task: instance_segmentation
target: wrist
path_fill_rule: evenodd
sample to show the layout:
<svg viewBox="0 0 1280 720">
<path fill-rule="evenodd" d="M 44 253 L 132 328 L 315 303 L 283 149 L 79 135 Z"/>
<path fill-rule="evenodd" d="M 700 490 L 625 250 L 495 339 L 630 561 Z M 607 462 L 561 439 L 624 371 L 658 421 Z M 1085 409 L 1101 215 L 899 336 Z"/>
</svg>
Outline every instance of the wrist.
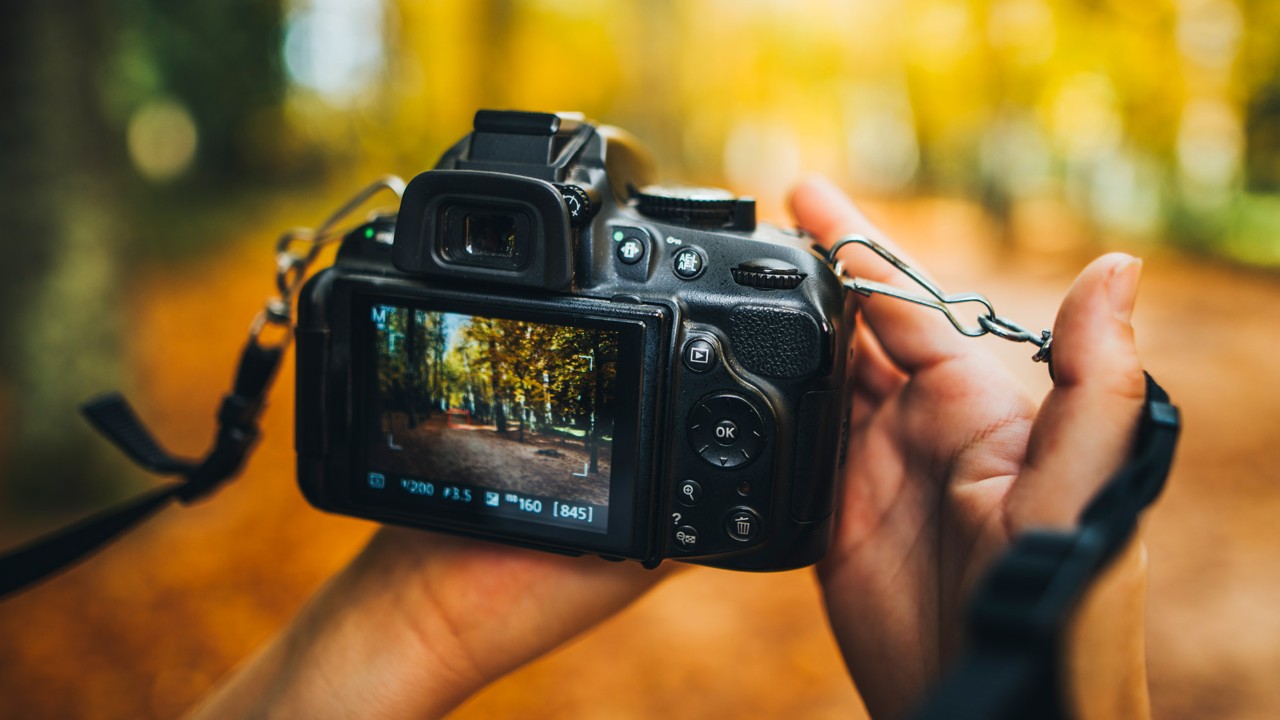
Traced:
<svg viewBox="0 0 1280 720">
<path fill-rule="evenodd" d="M 448 622 L 426 593 L 420 574 L 428 558 L 379 533 L 353 562 L 320 591 L 285 630 L 221 686 L 192 715 L 197 718 L 267 716 L 319 718 L 427 718 L 443 716 L 485 684 L 458 645 Z"/>
<path fill-rule="evenodd" d="M 617 565 L 393 528 L 380 530 L 363 553 L 316 596 L 281 637 L 223 687 L 202 710 L 206 717 L 250 716 L 268 709 L 273 716 L 318 718 L 359 716 L 384 718 L 441 716 L 487 684 L 619 611 L 667 573 L 646 570 L 637 565 Z"/>
<path fill-rule="evenodd" d="M 1139 538 L 1134 538 L 1097 580 L 1078 608 L 1065 634 L 1065 671 L 1063 679 L 1074 716 L 1083 719 L 1125 717 L 1139 720 L 1150 717 L 1150 704 L 1145 661 L 1145 614 L 1147 567 L 1146 548 Z"/>
</svg>

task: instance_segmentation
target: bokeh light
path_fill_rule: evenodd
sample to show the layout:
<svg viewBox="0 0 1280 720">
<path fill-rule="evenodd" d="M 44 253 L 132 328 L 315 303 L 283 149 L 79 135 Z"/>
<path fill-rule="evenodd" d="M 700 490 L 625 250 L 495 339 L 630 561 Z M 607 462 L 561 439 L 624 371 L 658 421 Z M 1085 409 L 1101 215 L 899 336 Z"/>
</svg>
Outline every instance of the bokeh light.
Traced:
<svg viewBox="0 0 1280 720">
<path fill-rule="evenodd" d="M 345 107 L 361 98 L 367 98 L 377 86 L 385 63 L 384 5 L 378 0 L 300 0 L 293 4 L 286 17 L 283 52 L 289 79 L 298 87 L 316 92 L 327 101 L 339 107 Z"/>
<path fill-rule="evenodd" d="M 195 157 L 198 141 L 198 131 L 188 109 L 179 103 L 169 99 L 162 99 L 149 102 L 139 107 L 130 117 L 127 129 L 127 140 L 130 158 L 141 175 L 153 181 L 168 181 L 180 175 L 189 168 Z"/>
</svg>

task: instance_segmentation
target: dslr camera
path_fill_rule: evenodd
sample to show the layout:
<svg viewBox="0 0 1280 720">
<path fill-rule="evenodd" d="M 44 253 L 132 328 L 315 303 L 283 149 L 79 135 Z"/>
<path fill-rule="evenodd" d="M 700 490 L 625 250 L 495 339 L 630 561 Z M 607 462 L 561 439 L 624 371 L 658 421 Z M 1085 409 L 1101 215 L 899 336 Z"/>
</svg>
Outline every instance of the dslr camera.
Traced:
<svg viewBox="0 0 1280 720">
<path fill-rule="evenodd" d="M 407 185 L 396 216 L 377 216 L 343 238 L 335 264 L 313 277 L 301 292 L 297 333 L 296 445 L 300 488 L 317 508 L 369 519 L 563 553 L 636 560 L 652 568 L 666 558 L 739 570 L 782 570 L 815 563 L 827 550 L 847 426 L 846 351 L 854 320 L 853 302 L 822 255 L 801 234 L 756 224 L 754 201 L 717 190 L 653 185 L 650 156 L 628 133 L 574 115 L 481 110 L 471 132 Z"/>
</svg>

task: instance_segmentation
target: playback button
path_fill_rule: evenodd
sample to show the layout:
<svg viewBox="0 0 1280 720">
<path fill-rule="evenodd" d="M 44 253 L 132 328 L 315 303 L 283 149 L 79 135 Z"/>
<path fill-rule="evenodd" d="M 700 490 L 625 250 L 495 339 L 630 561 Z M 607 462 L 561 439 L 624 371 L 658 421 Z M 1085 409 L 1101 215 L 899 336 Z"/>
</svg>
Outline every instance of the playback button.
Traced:
<svg viewBox="0 0 1280 720">
<path fill-rule="evenodd" d="M 717 355 L 714 345 L 705 339 L 695 339 L 688 342 L 685 346 L 683 354 L 683 361 L 686 367 L 693 372 L 704 373 L 714 368 L 717 362 Z"/>
</svg>

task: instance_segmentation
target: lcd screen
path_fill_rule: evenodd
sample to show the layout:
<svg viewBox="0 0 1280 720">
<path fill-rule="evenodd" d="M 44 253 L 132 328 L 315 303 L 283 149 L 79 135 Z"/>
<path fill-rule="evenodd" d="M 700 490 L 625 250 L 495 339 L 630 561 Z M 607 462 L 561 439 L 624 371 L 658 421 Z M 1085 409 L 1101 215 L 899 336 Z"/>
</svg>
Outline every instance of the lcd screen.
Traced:
<svg viewBox="0 0 1280 720">
<path fill-rule="evenodd" d="M 621 331 L 604 326 L 592 327 L 472 315 L 387 304 L 370 304 L 367 317 L 372 326 L 373 367 L 368 370 L 364 416 L 368 418 L 365 471 L 358 480 L 365 498 L 439 516 L 502 519 L 597 533 L 608 532 L 613 468 Z"/>
</svg>

